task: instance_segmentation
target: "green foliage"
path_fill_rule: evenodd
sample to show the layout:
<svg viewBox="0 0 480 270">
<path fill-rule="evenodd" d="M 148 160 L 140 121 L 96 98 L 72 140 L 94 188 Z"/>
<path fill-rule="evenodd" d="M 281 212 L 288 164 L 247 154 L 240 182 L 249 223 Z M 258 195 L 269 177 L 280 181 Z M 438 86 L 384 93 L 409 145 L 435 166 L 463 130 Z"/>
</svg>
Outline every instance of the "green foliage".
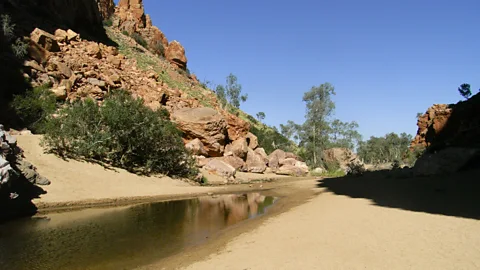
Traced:
<svg viewBox="0 0 480 270">
<path fill-rule="evenodd" d="M 463 98 L 467 99 L 472 95 L 471 91 L 471 87 L 470 84 L 468 84 L 464 83 L 463 85 L 462 83 L 458 89 L 458 90 L 460 94 Z"/>
<path fill-rule="evenodd" d="M 329 144 L 328 148 L 332 148 L 336 147 L 341 148 L 347 148 L 353 150 L 357 144 L 361 141 L 362 137 L 357 130 L 359 126 L 355 121 L 349 123 L 345 122 L 336 119 L 330 123 L 330 127 Z"/>
<path fill-rule="evenodd" d="M 226 86 L 218 85 L 215 90 L 219 101 L 223 108 L 227 107 L 229 105 L 236 109 L 240 108 L 240 102 L 246 102 L 248 98 L 248 94 L 241 95 L 242 90 L 242 86 L 238 82 L 237 77 L 231 73 L 226 77 Z"/>
<path fill-rule="evenodd" d="M 424 114 L 420 112 L 416 114 L 416 118 L 417 120 L 421 118 Z"/>
<path fill-rule="evenodd" d="M 51 118 L 47 121 L 45 129 L 44 144 L 52 152 L 62 156 L 80 159 L 93 160 L 123 168 L 135 173 L 146 174 L 162 173 L 166 175 L 188 177 L 195 176 L 197 172 L 192 159 L 185 148 L 178 130 L 169 119 L 168 113 L 164 110 L 154 111 L 144 105 L 143 100 L 132 98 L 128 92 L 117 90 L 105 97 L 103 104 L 99 106 L 92 100 L 78 101 L 60 110 L 57 118 Z"/>
<path fill-rule="evenodd" d="M 145 48 L 148 48 L 148 45 L 145 39 L 138 33 L 134 32 L 131 36 L 138 44 Z"/>
<path fill-rule="evenodd" d="M 375 137 L 373 136 L 368 140 L 364 142 L 360 142 L 357 152 L 360 158 L 362 158 L 366 163 L 370 163 L 374 164 L 391 162 L 403 160 L 405 159 L 409 152 L 409 146 L 412 140 L 412 136 L 403 132 L 399 135 L 395 133 L 390 133 L 382 137 Z"/>
<path fill-rule="evenodd" d="M 258 112 L 256 115 L 256 116 L 258 120 L 258 121 L 262 121 L 264 120 L 266 116 L 264 112 Z"/>
<path fill-rule="evenodd" d="M 264 126 L 257 127 L 252 125 L 250 129 L 250 132 L 257 136 L 259 145 L 264 148 L 267 154 L 269 154 L 277 149 L 281 149 L 287 152 L 295 152 L 295 147 L 294 143 L 289 140 L 274 129 L 270 127 Z"/>
<path fill-rule="evenodd" d="M 157 41 L 153 47 L 152 49 L 153 49 L 155 53 L 161 56 L 164 56 L 165 54 L 165 49 L 162 42 L 161 41 Z"/>
<path fill-rule="evenodd" d="M 56 98 L 50 90 L 50 85 L 49 84 L 27 90 L 23 95 L 16 95 L 10 105 L 26 126 L 34 132 L 41 132 L 46 120 L 48 116 L 55 112 L 56 108 Z"/>
<path fill-rule="evenodd" d="M 112 18 L 109 18 L 103 21 L 103 26 L 108 27 L 109 27 L 113 26 L 113 22 Z"/>
<path fill-rule="evenodd" d="M 327 171 L 329 170 L 326 171 L 321 173 L 317 173 L 313 172 L 312 171 L 311 176 L 317 177 L 321 177 L 334 178 L 341 177 L 345 176 L 345 172 L 342 170 Z"/>
<path fill-rule="evenodd" d="M 128 32 L 129 31 L 124 30 L 123 29 L 122 34 L 126 36 L 130 36 Z"/>
<path fill-rule="evenodd" d="M 414 166 L 415 163 L 417 159 L 421 157 L 424 153 L 426 149 L 424 146 L 423 146 L 418 145 L 414 146 L 412 150 L 407 151 L 404 161 L 407 165 L 411 167 Z"/>
<path fill-rule="evenodd" d="M 19 59 L 23 59 L 27 54 L 28 44 L 19 38 L 15 39 L 14 30 L 16 25 L 12 23 L 9 15 L 0 15 L 1 23 L 1 27 L 3 38 L 0 38 L 2 42 L 2 46 L 9 45 L 14 55 Z"/>
<path fill-rule="evenodd" d="M 13 52 L 16 57 L 20 59 L 24 58 L 27 55 L 28 51 L 27 53 L 28 44 L 20 39 L 19 37 L 18 39 L 16 39 L 15 43 L 12 43 L 11 46 Z"/>
</svg>

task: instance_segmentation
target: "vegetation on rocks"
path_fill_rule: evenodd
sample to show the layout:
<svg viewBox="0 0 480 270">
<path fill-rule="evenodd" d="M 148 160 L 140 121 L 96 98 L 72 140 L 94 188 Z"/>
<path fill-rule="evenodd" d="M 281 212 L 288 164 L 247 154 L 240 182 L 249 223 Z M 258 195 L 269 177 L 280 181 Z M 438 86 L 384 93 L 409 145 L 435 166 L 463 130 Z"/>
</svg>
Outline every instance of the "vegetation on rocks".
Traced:
<svg viewBox="0 0 480 270">
<path fill-rule="evenodd" d="M 45 126 L 44 144 L 52 152 L 60 156 L 97 161 L 108 164 L 141 174 L 151 174 L 160 173 L 172 176 L 190 177 L 195 176 L 197 172 L 193 165 L 193 161 L 185 148 L 178 130 L 170 120 L 168 113 L 164 110 L 153 111 L 143 104 L 143 100 L 134 98 L 125 91 L 117 90 L 106 96 L 101 106 L 97 105 L 93 100 L 77 101 L 59 111 L 58 116 L 49 118 Z"/>
<path fill-rule="evenodd" d="M 56 108 L 56 97 L 50 90 L 50 85 L 47 84 L 27 90 L 23 95 L 15 95 L 13 100 L 10 104 L 11 107 L 20 118 L 24 125 L 36 133 L 42 131 L 48 116 L 54 112 Z"/>
</svg>

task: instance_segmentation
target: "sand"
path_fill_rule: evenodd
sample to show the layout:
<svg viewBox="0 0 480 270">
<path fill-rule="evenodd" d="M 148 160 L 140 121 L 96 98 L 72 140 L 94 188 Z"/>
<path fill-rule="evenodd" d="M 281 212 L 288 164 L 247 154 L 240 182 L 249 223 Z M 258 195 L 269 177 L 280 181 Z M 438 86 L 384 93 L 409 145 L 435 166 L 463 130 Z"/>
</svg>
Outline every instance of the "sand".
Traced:
<svg viewBox="0 0 480 270">
<path fill-rule="evenodd" d="M 150 177 L 140 176 L 133 174 L 121 169 L 107 169 L 103 166 L 91 163 L 72 160 L 63 160 L 51 154 L 44 153 L 43 149 L 39 144 L 41 136 L 35 135 L 22 135 L 17 137 L 18 144 L 24 151 L 25 158 L 37 167 L 38 172 L 50 180 L 51 184 L 47 186 L 40 186 L 48 193 L 41 195 L 40 199 L 35 199 L 34 202 L 37 206 L 44 207 L 52 205 L 60 205 L 62 203 L 71 205 L 97 201 L 102 201 L 106 202 L 113 199 L 147 197 L 163 195 L 190 195 L 205 194 L 217 188 L 194 186 L 180 180 L 172 179 L 168 177 Z"/>
<path fill-rule="evenodd" d="M 323 193 L 307 203 L 269 220 L 255 230 L 242 234 L 231 241 L 220 251 L 199 262 L 194 263 L 184 269 L 218 269 L 480 269 L 480 222 L 476 220 L 414 212 L 372 205 L 369 199 L 354 199 L 329 193 Z"/>
</svg>

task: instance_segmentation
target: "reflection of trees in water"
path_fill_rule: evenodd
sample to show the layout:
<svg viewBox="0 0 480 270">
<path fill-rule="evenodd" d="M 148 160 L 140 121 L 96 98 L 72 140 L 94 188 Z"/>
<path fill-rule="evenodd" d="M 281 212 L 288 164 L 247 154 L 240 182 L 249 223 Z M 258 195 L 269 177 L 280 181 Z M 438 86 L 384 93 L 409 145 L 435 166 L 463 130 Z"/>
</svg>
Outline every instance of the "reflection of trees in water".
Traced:
<svg viewBox="0 0 480 270">
<path fill-rule="evenodd" d="M 0 242 L 0 269 L 115 269 L 132 268 L 170 255 L 193 243 L 205 240 L 207 236 L 228 226 L 265 212 L 265 208 L 273 203 L 274 199 L 257 193 L 238 195 L 226 195 L 215 198 L 207 198 L 146 204 L 106 212 L 85 218 L 85 212 L 74 212 L 49 215 L 51 222 L 47 219 L 27 220 L 9 227 L 1 227 Z"/>
<path fill-rule="evenodd" d="M 222 226 L 220 227 L 228 226 L 257 215 L 264 213 L 265 207 L 273 203 L 273 198 L 264 196 L 259 193 L 251 193 L 247 194 L 239 194 L 225 195 L 214 198 L 208 197 L 199 199 L 200 205 L 198 210 L 199 212 L 196 216 L 196 222 L 198 226 Z M 213 221 L 217 224 L 212 224 Z"/>
</svg>

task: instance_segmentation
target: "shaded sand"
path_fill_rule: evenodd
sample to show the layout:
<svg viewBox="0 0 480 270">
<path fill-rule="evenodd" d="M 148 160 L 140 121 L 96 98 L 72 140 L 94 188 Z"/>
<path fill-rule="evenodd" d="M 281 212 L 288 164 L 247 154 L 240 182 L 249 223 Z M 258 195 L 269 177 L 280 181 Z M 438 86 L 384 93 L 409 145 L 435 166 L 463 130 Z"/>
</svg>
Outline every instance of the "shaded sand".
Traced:
<svg viewBox="0 0 480 270">
<path fill-rule="evenodd" d="M 354 199 L 325 192 L 310 202 L 271 219 L 255 230 L 241 235 L 232 241 L 222 250 L 203 261 L 192 264 L 187 269 L 221 269 L 480 269 L 480 221 L 414 212 L 374 206 L 367 199 Z"/>
<path fill-rule="evenodd" d="M 217 188 L 194 186 L 180 180 L 175 180 L 168 177 L 147 177 L 139 176 L 117 168 L 113 170 L 104 168 L 100 165 L 72 160 L 63 160 L 51 154 L 45 154 L 42 148 L 39 144 L 41 136 L 35 135 L 24 135 L 17 136 L 18 144 L 25 152 L 26 159 L 36 166 L 39 173 L 47 178 L 51 181 L 51 185 L 45 186 L 40 186 L 48 193 L 41 195 L 40 199 L 35 199 L 34 203 L 40 207 L 51 205 L 71 204 L 82 201 L 85 203 L 97 200 L 108 202 L 108 199 L 129 198 L 135 198 L 147 196 L 170 195 L 193 195 L 204 194 Z"/>
<path fill-rule="evenodd" d="M 448 177 L 399 179 L 371 178 L 348 178 L 297 181 L 289 183 L 290 187 L 299 188 L 299 184 L 317 194 L 308 201 L 293 208 L 286 207 L 277 214 L 272 214 L 260 222 L 251 221 L 240 228 L 235 228 L 205 245 L 194 250 L 188 250 L 169 259 L 139 269 L 170 269 L 174 268 L 189 269 L 480 269 L 480 220 L 477 216 L 480 211 L 479 199 L 472 199 L 469 193 L 477 193 L 478 172 L 468 172 Z M 469 198 L 469 204 L 463 197 Z"/>
</svg>

